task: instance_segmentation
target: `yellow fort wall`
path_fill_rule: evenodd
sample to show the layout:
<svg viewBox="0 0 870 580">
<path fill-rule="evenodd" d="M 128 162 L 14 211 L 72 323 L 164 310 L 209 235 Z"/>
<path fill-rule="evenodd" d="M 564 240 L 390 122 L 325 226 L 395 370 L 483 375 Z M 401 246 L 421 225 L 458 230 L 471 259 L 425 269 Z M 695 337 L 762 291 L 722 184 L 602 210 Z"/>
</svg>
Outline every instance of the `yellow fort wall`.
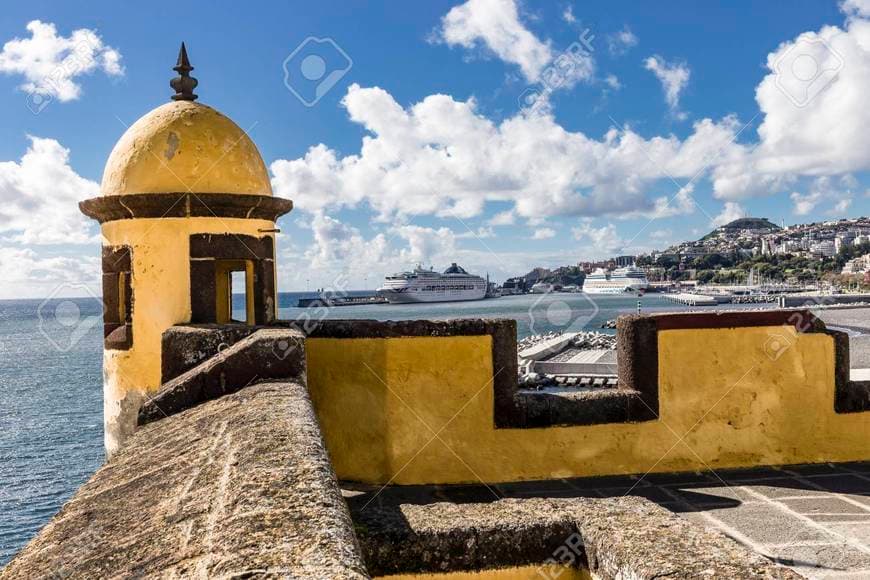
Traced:
<svg viewBox="0 0 870 580">
<path fill-rule="evenodd" d="M 168 327 L 191 320 L 189 238 L 191 234 L 234 234 L 264 237 L 258 230 L 275 228 L 271 220 L 216 218 L 153 218 L 110 221 L 102 225 L 104 244 L 112 246 L 128 246 L 132 248 L 133 314 L 132 318 L 133 344 L 129 350 L 104 350 L 104 416 L 106 449 L 110 455 L 125 437 L 134 431 L 139 405 L 149 393 L 157 391 L 161 383 L 161 335 Z"/>
<path fill-rule="evenodd" d="M 789 326 L 663 330 L 658 333 L 660 419 L 648 422 L 521 429 L 495 429 L 493 421 L 493 369 L 491 336 L 380 338 L 311 338 L 307 341 L 308 385 L 339 478 L 372 483 L 416 484 L 431 483 L 493 482 L 634 473 L 690 471 L 718 468 L 870 459 L 870 413 L 837 414 L 834 410 L 834 340 L 824 333 L 799 333 Z M 773 358 L 765 348 L 773 331 L 789 344 Z"/>
</svg>

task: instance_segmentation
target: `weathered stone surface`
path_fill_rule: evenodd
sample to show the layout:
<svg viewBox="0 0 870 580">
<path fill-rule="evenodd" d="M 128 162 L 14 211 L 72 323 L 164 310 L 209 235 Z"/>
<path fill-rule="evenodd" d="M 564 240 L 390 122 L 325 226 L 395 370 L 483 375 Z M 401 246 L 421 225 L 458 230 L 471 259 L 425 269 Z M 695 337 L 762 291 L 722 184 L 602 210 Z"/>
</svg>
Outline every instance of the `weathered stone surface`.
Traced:
<svg viewBox="0 0 870 580">
<path fill-rule="evenodd" d="M 217 353 L 202 363 L 163 385 L 159 393 L 140 408 L 138 419 L 139 426 L 158 420 L 206 401 L 237 391 L 258 380 L 281 378 L 300 378 L 304 376 L 305 367 L 304 338 L 297 330 L 275 328 L 259 330 Z"/>
<path fill-rule="evenodd" d="M 586 547 L 589 567 L 602 578 L 625 578 L 650 579 L 659 578 L 798 579 L 802 576 L 786 568 L 775 565 L 761 555 L 751 551 L 718 531 L 696 525 L 642 498 L 622 498 L 570 500 L 552 500 L 573 514 Z"/>
<path fill-rule="evenodd" d="M 203 324 L 201 325 L 177 325 L 166 330 L 162 336 L 161 374 L 162 382 L 166 383 L 191 369 L 242 339 L 263 328 L 241 324 Z"/>
<path fill-rule="evenodd" d="M 657 578 L 797 579 L 802 577 L 788 569 L 777 566 L 718 532 L 694 525 L 642 498 L 624 497 L 607 499 L 509 499 L 483 504 L 460 504 L 444 503 L 374 507 L 355 506 L 354 520 L 369 570 L 373 575 L 423 571 L 472 570 L 490 567 L 542 563 L 550 559 L 574 565 L 585 565 L 602 580 L 621 579 L 651 580 Z"/>
<path fill-rule="evenodd" d="M 86 483 L 43 530 L 0 573 L 0 579 L 160 577 L 165 578 L 367 578 L 345 502 L 340 494 L 306 389 L 297 382 L 260 383 L 138 429 L 121 450 Z"/>
</svg>

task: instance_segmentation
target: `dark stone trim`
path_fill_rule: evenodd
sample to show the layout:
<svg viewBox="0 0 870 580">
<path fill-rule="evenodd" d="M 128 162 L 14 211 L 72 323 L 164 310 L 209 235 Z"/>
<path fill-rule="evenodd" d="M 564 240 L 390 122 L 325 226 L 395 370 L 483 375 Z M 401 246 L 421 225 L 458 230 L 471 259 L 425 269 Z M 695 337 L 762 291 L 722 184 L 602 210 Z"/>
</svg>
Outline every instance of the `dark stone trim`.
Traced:
<svg viewBox="0 0 870 580">
<path fill-rule="evenodd" d="M 706 313 L 672 313 L 656 314 L 645 317 L 655 320 L 657 330 L 692 329 L 712 329 L 788 325 L 793 326 L 800 332 L 825 332 L 825 324 L 808 310 L 766 310 L 764 311 L 741 311 Z"/>
<path fill-rule="evenodd" d="M 161 341 L 161 382 L 165 384 L 248 336 L 265 327 L 261 326 L 205 324 L 201 325 L 180 325 L 164 330 Z"/>
<path fill-rule="evenodd" d="M 132 277 L 132 250 L 130 246 L 102 246 L 102 275 L 104 334 L 104 348 L 108 350 L 129 350 L 133 345 L 133 339 L 132 316 L 134 304 Z M 120 320 L 121 300 L 121 288 L 119 284 L 119 276 L 124 275 L 123 297 L 124 301 L 124 320 Z"/>
<path fill-rule="evenodd" d="M 258 325 L 268 324 L 274 321 L 276 300 L 275 289 L 274 243 L 271 236 L 257 237 L 238 234 L 195 234 L 190 236 L 190 256 L 191 320 L 195 323 L 217 323 L 217 297 L 216 276 L 217 260 L 237 260 L 253 262 L 253 277 L 254 323 Z"/>
<path fill-rule="evenodd" d="M 870 411 L 870 381 L 850 381 L 850 359 L 848 334 L 839 331 L 827 330 L 826 333 L 832 336 L 835 342 L 835 393 L 834 408 L 836 413 L 849 413 Z"/>
<path fill-rule="evenodd" d="M 548 392 L 519 390 L 515 396 L 517 409 L 522 413 L 513 424 L 503 424 L 503 428 L 540 428 L 554 426 L 570 426 L 593 425 L 648 420 L 641 417 L 650 414 L 640 412 L 644 409 L 639 393 L 621 388 L 604 388 L 588 391 L 550 393 Z"/>
<path fill-rule="evenodd" d="M 304 337 L 296 330 L 273 328 L 261 329 L 231 346 L 221 349 L 213 356 L 170 381 L 163 384 L 158 394 L 143 404 L 138 413 L 138 426 L 165 418 L 241 389 L 259 380 L 270 379 L 301 379 L 304 383 L 305 369 Z"/>
<path fill-rule="evenodd" d="M 191 321 L 213 322 L 216 320 L 216 287 L 215 266 L 213 261 L 190 261 L 191 314 Z"/>
<path fill-rule="evenodd" d="M 633 315 L 619 317 L 617 321 L 617 361 L 618 387 L 638 394 L 632 416 L 633 420 L 641 421 L 658 419 L 659 411 L 658 367 L 659 360 L 657 330 L 655 321 L 646 316 Z"/>
<path fill-rule="evenodd" d="M 257 237 L 239 234 L 192 234 L 190 238 L 190 259 L 199 259 L 249 260 L 253 259 L 274 260 L 274 245 L 272 236 Z"/>
<path fill-rule="evenodd" d="M 175 193 L 146 193 L 102 196 L 82 201 L 79 206 L 81 212 L 101 223 L 123 219 L 156 218 L 215 217 L 275 220 L 280 216 L 290 212 L 293 207 L 292 201 L 268 195 L 259 195 L 224 193 L 203 193 L 177 192 Z"/>
</svg>

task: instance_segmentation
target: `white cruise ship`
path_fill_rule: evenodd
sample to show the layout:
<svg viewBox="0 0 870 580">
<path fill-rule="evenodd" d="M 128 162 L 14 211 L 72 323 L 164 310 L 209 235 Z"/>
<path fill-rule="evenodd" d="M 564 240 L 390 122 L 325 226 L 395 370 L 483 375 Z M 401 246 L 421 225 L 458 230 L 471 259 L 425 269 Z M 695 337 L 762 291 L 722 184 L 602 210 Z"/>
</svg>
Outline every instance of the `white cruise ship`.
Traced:
<svg viewBox="0 0 870 580">
<path fill-rule="evenodd" d="M 391 303 L 422 303 L 477 300 L 486 297 L 488 282 L 484 278 L 470 274 L 454 262 L 443 273 L 427 270 L 418 265 L 413 271 L 397 273 L 387 276 L 382 286 L 377 289 L 377 293 Z"/>
<path fill-rule="evenodd" d="M 622 267 L 609 272 L 601 268 L 597 269 L 585 278 L 582 292 L 590 294 L 620 294 L 628 292 L 641 292 L 647 289 L 649 284 L 643 270 L 634 266 Z"/>
</svg>

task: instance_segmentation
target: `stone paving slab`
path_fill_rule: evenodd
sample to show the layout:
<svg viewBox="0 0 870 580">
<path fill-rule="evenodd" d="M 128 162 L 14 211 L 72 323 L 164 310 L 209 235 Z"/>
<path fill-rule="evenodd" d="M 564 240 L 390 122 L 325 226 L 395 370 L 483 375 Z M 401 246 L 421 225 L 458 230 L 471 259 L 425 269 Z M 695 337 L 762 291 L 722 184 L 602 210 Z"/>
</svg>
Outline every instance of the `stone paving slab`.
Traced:
<svg viewBox="0 0 870 580">
<path fill-rule="evenodd" d="M 697 524 L 720 531 L 774 562 L 781 563 L 810 579 L 870 579 L 870 463 L 821 464 L 678 474 L 661 474 L 538 481 L 491 485 L 386 487 L 371 500 L 373 507 L 403 503 L 426 504 L 441 501 L 461 503 L 494 501 L 496 497 L 532 498 L 615 497 L 626 495 L 643 497 Z M 372 490 L 355 492 L 374 496 Z"/>
</svg>

